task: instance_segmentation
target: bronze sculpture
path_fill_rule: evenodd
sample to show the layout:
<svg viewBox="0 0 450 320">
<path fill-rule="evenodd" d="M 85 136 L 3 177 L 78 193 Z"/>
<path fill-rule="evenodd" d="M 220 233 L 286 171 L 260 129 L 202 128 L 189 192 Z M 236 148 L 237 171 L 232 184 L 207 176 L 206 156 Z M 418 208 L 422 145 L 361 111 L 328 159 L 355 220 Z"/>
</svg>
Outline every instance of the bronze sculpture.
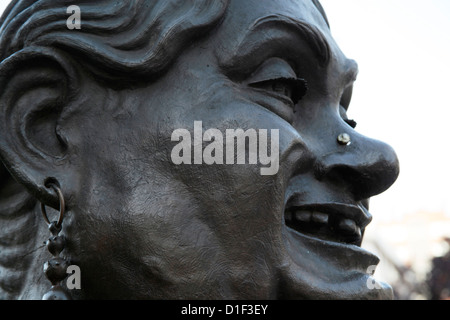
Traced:
<svg viewBox="0 0 450 320">
<path fill-rule="evenodd" d="M 65 214 L 62 232 L 66 238 L 63 254 L 82 271 L 82 289 L 70 291 L 75 299 L 390 299 L 392 289 L 382 282 L 369 289 L 367 269 L 378 263 L 378 258 L 360 248 L 364 229 L 371 220 L 367 199 L 390 188 L 400 172 L 397 158 L 390 146 L 359 134 L 346 114 L 357 73 L 357 63 L 346 58 L 332 38 L 324 11 L 317 0 L 210 0 L 101 1 L 80 4 L 81 28 L 67 28 L 69 1 L 40 0 L 13 0 L 0 21 L 1 128 L 0 155 L 6 169 L 1 170 L 1 226 L 0 281 L 3 299 L 40 299 L 50 286 L 40 269 L 49 256 L 40 244 L 49 237 L 46 225 L 42 223 L 40 203 L 58 210 L 61 198 L 50 185 L 59 187 L 65 199 Z M 218 141 L 218 132 L 230 131 L 279 133 L 278 140 L 269 140 L 279 168 L 270 174 L 261 174 L 264 163 L 251 162 L 251 145 L 247 145 L 249 161 L 220 162 L 219 148 L 210 148 L 211 163 L 181 161 L 175 164 L 171 156 L 179 140 L 172 138 L 175 131 L 190 132 L 200 120 L 205 129 L 215 128 L 208 137 L 200 137 L 200 141 Z M 191 152 L 208 148 L 195 142 Z"/>
</svg>

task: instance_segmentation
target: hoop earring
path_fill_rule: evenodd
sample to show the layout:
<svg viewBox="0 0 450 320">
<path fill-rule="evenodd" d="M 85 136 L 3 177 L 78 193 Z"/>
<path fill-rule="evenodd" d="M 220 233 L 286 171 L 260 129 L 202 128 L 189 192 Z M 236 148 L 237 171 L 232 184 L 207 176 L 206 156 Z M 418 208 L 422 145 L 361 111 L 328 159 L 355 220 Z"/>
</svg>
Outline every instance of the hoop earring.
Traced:
<svg viewBox="0 0 450 320">
<path fill-rule="evenodd" d="M 41 202 L 41 209 L 44 219 L 48 226 L 48 228 L 52 235 L 46 242 L 46 246 L 48 250 L 53 256 L 53 258 L 44 264 L 44 272 L 47 278 L 51 283 L 52 285 L 49 291 L 43 295 L 42 300 L 71 300 L 72 298 L 70 294 L 65 290 L 61 284 L 63 280 L 67 277 L 67 269 L 70 265 L 68 260 L 60 256 L 61 252 L 65 249 L 66 240 L 64 236 L 59 234 L 62 229 L 62 224 L 64 219 L 65 207 L 65 201 L 61 189 L 54 183 L 50 183 L 46 185 L 55 191 L 58 197 L 60 204 L 58 221 L 50 222 L 46 212 L 45 205 Z"/>
</svg>

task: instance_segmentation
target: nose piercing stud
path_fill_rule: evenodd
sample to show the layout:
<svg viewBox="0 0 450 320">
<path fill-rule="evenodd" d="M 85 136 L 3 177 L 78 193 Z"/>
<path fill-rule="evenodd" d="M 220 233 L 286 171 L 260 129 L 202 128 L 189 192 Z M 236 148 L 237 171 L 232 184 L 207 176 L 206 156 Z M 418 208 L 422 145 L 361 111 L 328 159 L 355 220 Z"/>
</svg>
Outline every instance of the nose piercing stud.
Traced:
<svg viewBox="0 0 450 320">
<path fill-rule="evenodd" d="M 348 133 L 343 133 L 338 136 L 337 140 L 340 145 L 350 145 L 351 143 L 351 138 Z"/>
</svg>

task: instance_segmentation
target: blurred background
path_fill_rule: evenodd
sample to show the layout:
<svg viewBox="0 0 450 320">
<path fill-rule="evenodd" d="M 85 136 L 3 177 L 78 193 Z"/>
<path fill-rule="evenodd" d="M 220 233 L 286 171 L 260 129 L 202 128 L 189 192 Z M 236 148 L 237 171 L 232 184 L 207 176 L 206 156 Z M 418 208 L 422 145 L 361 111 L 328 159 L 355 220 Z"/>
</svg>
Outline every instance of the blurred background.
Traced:
<svg viewBox="0 0 450 320">
<path fill-rule="evenodd" d="M 345 54 L 358 62 L 360 70 L 348 116 L 358 122 L 357 130 L 366 135 L 389 143 L 397 152 L 401 163 L 401 174 L 395 185 L 387 191 L 371 200 L 371 211 L 374 217 L 372 224 L 367 229 L 363 246 L 382 258 L 374 277 L 392 284 L 397 299 L 450 299 L 450 153 L 449 149 L 450 129 L 449 117 L 450 113 L 450 0 L 320 0 L 327 13 L 333 35 Z M 10 0 L 0 0 L 0 12 L 4 11 Z"/>
<path fill-rule="evenodd" d="M 450 80 L 450 0 L 321 0 L 330 22 L 332 34 L 345 54 L 358 62 L 360 70 L 348 116 L 358 122 L 357 130 L 369 136 L 389 143 L 396 151 L 400 159 L 401 171 L 399 178 L 392 188 L 371 200 L 371 212 L 375 218 L 366 231 L 363 247 L 377 253 L 382 260 L 374 276 L 393 285 L 397 299 L 444 299 L 450 297 L 450 257 L 449 253 L 450 237 L 450 153 L 449 149 L 450 129 Z"/>
</svg>

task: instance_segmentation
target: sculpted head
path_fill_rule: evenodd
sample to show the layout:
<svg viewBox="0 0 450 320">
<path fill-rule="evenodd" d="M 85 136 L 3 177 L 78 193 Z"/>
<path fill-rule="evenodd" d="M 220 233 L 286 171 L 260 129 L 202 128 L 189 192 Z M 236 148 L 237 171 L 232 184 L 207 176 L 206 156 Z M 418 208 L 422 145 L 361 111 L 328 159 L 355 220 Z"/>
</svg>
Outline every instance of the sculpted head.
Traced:
<svg viewBox="0 0 450 320">
<path fill-rule="evenodd" d="M 81 29 L 69 30 L 66 25 L 68 1 L 13 1 L 1 20 L 0 41 L 0 154 L 5 167 L 1 193 L 0 214 L 11 254 L 0 263 L 10 270 L 1 281 L 4 297 L 39 299 L 49 287 L 40 270 L 49 252 L 37 249 L 48 236 L 38 203 L 58 209 L 58 196 L 47 184 L 55 181 L 64 193 L 67 211 L 62 231 L 68 240 L 64 254 L 82 270 L 82 289 L 72 293 L 75 298 L 180 299 L 319 299 L 390 298 L 391 288 L 381 283 L 382 289 L 369 290 L 367 269 L 378 263 L 378 258 L 360 248 L 364 230 L 372 218 L 368 210 L 368 199 L 386 190 L 396 180 L 399 170 L 397 158 L 390 146 L 359 134 L 346 115 L 358 69 L 355 61 L 346 58 L 332 38 L 324 12 L 316 0 L 215 0 L 99 1 L 81 5 Z M 247 138 L 242 159 L 233 144 L 227 133 L 240 129 Z M 30 252 L 19 266 L 11 261 Z"/>
</svg>

